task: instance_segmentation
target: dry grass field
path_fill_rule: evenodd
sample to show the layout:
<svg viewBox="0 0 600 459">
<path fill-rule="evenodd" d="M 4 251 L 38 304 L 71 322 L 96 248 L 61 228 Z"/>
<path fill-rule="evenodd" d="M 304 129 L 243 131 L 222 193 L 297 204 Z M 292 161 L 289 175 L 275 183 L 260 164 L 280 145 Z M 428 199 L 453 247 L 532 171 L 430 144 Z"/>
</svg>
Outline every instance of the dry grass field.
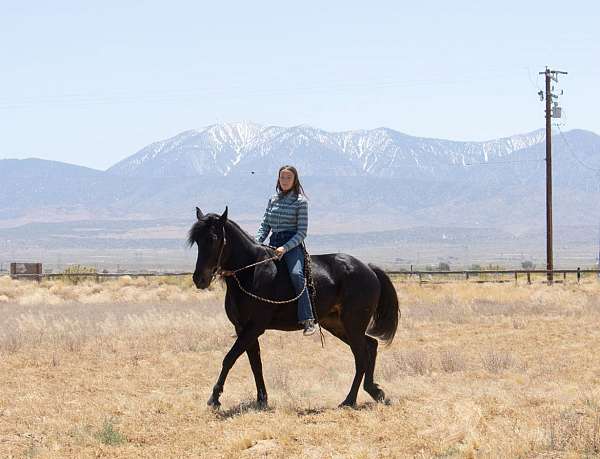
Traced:
<svg viewBox="0 0 600 459">
<path fill-rule="evenodd" d="M 195 291 L 188 280 L 122 279 L 99 283 L 31 282 L 0 278 L 0 457 L 306 457 L 310 458 L 443 457 L 588 457 L 600 455 L 600 283 L 593 280 L 578 284 L 535 285 L 453 283 L 440 285 L 397 284 L 403 316 L 393 345 L 381 349 L 375 376 L 393 402 L 390 406 L 377 405 L 361 390 L 358 409 L 337 409 L 351 382 L 355 366 L 349 349 L 326 332 L 326 347 L 322 349 L 317 335 L 304 339 L 300 333 L 267 332 L 261 339 L 264 368 L 271 408 L 261 412 L 254 407 L 255 389 L 247 359 L 243 356 L 231 372 L 222 397 L 223 409 L 215 413 L 205 406 L 225 353 L 234 340 L 222 307 L 223 293 L 218 286 L 210 291 Z"/>
</svg>

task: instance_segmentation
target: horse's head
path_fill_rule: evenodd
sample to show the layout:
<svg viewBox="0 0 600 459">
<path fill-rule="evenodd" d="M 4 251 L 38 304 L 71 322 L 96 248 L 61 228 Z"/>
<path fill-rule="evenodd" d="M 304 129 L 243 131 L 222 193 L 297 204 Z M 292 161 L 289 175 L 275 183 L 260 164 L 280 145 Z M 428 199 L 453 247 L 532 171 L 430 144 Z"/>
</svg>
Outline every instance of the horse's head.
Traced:
<svg viewBox="0 0 600 459">
<path fill-rule="evenodd" d="M 222 215 L 212 214 L 208 214 L 204 215 L 198 207 L 196 211 L 197 220 L 189 231 L 188 242 L 191 247 L 195 243 L 198 248 L 198 254 L 195 269 L 193 276 L 193 281 L 197 288 L 204 289 L 209 286 L 215 274 L 220 267 L 223 251 L 226 243 L 225 234 L 225 224 L 227 221 L 227 207 Z"/>
</svg>

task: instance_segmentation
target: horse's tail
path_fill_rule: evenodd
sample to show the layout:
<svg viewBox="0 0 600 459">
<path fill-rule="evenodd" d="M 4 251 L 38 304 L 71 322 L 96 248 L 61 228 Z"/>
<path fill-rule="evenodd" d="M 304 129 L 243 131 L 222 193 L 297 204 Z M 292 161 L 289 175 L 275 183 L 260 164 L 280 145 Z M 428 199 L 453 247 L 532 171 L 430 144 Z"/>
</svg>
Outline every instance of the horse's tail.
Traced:
<svg viewBox="0 0 600 459">
<path fill-rule="evenodd" d="M 387 274 L 380 268 L 372 264 L 367 265 L 374 271 L 380 283 L 381 291 L 378 304 L 367 332 L 370 335 L 380 339 L 389 345 L 393 341 L 398 325 L 400 313 L 397 294 L 393 284 Z"/>
</svg>

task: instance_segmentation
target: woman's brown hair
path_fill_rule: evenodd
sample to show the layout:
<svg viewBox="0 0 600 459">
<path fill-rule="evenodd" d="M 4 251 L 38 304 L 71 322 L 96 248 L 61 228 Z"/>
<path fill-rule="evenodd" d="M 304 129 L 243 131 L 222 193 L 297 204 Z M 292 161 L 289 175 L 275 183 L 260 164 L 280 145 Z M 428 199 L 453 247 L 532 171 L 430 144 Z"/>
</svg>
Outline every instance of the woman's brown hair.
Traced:
<svg viewBox="0 0 600 459">
<path fill-rule="evenodd" d="M 278 172 L 277 177 L 276 189 L 277 193 L 284 193 L 280 186 L 279 179 L 280 173 L 285 170 L 292 172 L 294 175 L 294 182 L 290 191 L 292 191 L 297 194 L 301 194 L 306 197 L 305 192 L 300 182 L 299 176 L 297 170 L 294 166 L 289 165 L 285 165 L 280 168 Z"/>
</svg>

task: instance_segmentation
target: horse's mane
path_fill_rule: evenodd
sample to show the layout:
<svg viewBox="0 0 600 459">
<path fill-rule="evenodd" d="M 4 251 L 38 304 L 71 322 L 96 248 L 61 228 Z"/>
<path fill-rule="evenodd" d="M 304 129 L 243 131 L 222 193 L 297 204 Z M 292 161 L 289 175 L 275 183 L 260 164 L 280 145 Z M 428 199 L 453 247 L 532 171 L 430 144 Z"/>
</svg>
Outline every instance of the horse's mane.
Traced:
<svg viewBox="0 0 600 459">
<path fill-rule="evenodd" d="M 254 244 L 258 244 L 256 240 L 246 231 L 234 221 L 228 219 L 227 221 L 233 225 L 242 235 L 247 241 L 252 243 Z"/>
<path fill-rule="evenodd" d="M 196 221 L 192 226 L 188 233 L 187 243 L 191 247 L 196 242 L 198 235 L 200 231 L 206 223 L 205 221 Z M 231 224 L 247 242 L 249 242 L 255 245 L 258 245 L 257 241 L 246 231 L 234 221 L 228 218 L 227 222 Z M 207 214 L 206 217 L 219 217 L 219 215 L 215 214 Z"/>
</svg>

